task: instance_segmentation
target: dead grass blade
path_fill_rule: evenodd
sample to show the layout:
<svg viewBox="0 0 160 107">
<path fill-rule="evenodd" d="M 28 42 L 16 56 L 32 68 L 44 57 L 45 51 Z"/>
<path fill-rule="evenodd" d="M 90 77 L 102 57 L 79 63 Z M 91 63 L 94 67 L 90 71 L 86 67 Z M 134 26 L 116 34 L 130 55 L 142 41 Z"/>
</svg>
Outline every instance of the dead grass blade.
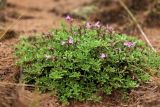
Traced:
<svg viewBox="0 0 160 107">
<path fill-rule="evenodd" d="M 156 52 L 156 50 L 151 43 L 147 36 L 144 32 L 142 28 L 138 22 L 137 20 L 129 9 L 122 0 L 118 0 L 119 4 L 124 8 L 131 18 L 136 25 L 139 30 L 146 41 L 149 46 L 150 46 L 152 50 Z"/>
<path fill-rule="evenodd" d="M 7 33 L 12 27 L 18 23 L 24 14 L 22 14 L 15 20 L 17 21 L 13 22 L 10 26 L 8 26 L 4 32 L 0 37 L 0 41 L 2 41 L 3 37 L 4 39 Z"/>
</svg>

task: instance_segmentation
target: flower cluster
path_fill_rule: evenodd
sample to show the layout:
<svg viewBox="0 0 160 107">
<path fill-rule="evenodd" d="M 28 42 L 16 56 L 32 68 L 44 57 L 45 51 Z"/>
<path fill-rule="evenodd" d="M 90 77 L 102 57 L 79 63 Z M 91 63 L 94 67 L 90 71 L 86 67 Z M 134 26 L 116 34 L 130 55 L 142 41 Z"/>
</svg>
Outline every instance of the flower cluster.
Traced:
<svg viewBox="0 0 160 107">
<path fill-rule="evenodd" d="M 73 44 L 73 38 L 70 36 L 67 41 L 62 40 L 61 43 L 62 46 L 66 44 L 66 43 L 69 44 Z"/>
<path fill-rule="evenodd" d="M 101 27 L 100 22 L 101 21 L 97 21 L 96 23 L 92 25 L 91 23 L 87 22 L 86 24 L 86 28 L 90 29 L 91 28 L 95 27 L 96 28 L 100 28 Z"/>
<path fill-rule="evenodd" d="M 124 42 L 124 46 L 126 46 L 130 48 L 130 47 L 134 47 L 135 45 L 135 43 L 129 41 L 125 41 L 127 42 Z"/>
</svg>

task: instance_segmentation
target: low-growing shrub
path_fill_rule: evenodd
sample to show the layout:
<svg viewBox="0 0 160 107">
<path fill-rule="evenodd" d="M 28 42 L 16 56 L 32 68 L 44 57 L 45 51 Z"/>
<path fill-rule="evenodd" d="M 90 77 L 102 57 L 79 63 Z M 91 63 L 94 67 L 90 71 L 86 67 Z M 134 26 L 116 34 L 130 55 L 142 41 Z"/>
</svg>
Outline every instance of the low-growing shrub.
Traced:
<svg viewBox="0 0 160 107">
<path fill-rule="evenodd" d="M 41 92 L 54 91 L 57 95 L 61 102 L 65 103 L 71 100 L 71 99 L 79 101 L 89 100 L 94 101 L 99 101 L 100 97 L 97 93 L 103 93 L 107 95 L 111 94 L 114 90 L 122 90 L 127 91 L 136 87 L 150 79 L 150 71 L 155 71 L 156 72 L 159 66 L 160 62 L 160 58 L 158 55 L 145 45 L 145 43 L 132 37 L 129 37 L 123 34 L 118 34 L 113 31 L 111 27 L 107 27 L 101 26 L 99 22 L 92 24 L 88 23 L 80 25 L 73 25 L 72 18 L 68 17 L 67 18 L 69 25 L 63 24 L 61 28 L 59 29 L 52 30 L 51 33 L 45 35 L 32 37 L 23 37 L 17 45 L 16 48 L 15 53 L 18 59 L 17 63 L 23 70 L 23 78 L 24 82 L 30 84 L 34 84 L 41 87 L 38 88 Z"/>
</svg>

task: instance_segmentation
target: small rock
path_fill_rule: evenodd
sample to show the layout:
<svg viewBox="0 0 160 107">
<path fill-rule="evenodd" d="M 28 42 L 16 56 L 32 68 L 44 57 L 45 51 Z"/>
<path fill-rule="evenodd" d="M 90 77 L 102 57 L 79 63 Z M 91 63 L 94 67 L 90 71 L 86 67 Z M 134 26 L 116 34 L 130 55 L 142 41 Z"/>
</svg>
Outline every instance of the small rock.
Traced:
<svg viewBox="0 0 160 107">
<path fill-rule="evenodd" d="M 75 9 L 72 9 L 74 10 L 70 12 L 71 15 L 82 19 L 86 19 L 97 10 L 97 7 L 93 5 L 89 5 L 87 6 L 79 7 Z"/>
</svg>

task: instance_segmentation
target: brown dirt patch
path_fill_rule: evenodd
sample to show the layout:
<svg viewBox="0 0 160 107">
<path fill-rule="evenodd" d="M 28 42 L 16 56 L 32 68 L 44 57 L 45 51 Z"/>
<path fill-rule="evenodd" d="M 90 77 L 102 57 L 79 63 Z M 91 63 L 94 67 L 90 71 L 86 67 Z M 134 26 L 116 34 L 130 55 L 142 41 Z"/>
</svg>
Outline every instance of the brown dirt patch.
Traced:
<svg viewBox="0 0 160 107">
<path fill-rule="evenodd" d="M 6 86 L 3 85 L 2 87 L 0 84 L 0 97 L 1 95 L 0 100 L 0 107 L 23 107 L 21 106 L 26 107 L 20 102 L 19 98 L 19 95 L 17 91 L 17 88 L 13 86 L 6 85 Z"/>
<path fill-rule="evenodd" d="M 160 27 L 160 21 L 159 23 L 160 17 L 160 3 L 156 3 L 158 4 L 155 4 L 153 8 L 151 8 L 150 12 L 149 12 L 145 21 L 146 21 L 148 27 Z"/>
</svg>

